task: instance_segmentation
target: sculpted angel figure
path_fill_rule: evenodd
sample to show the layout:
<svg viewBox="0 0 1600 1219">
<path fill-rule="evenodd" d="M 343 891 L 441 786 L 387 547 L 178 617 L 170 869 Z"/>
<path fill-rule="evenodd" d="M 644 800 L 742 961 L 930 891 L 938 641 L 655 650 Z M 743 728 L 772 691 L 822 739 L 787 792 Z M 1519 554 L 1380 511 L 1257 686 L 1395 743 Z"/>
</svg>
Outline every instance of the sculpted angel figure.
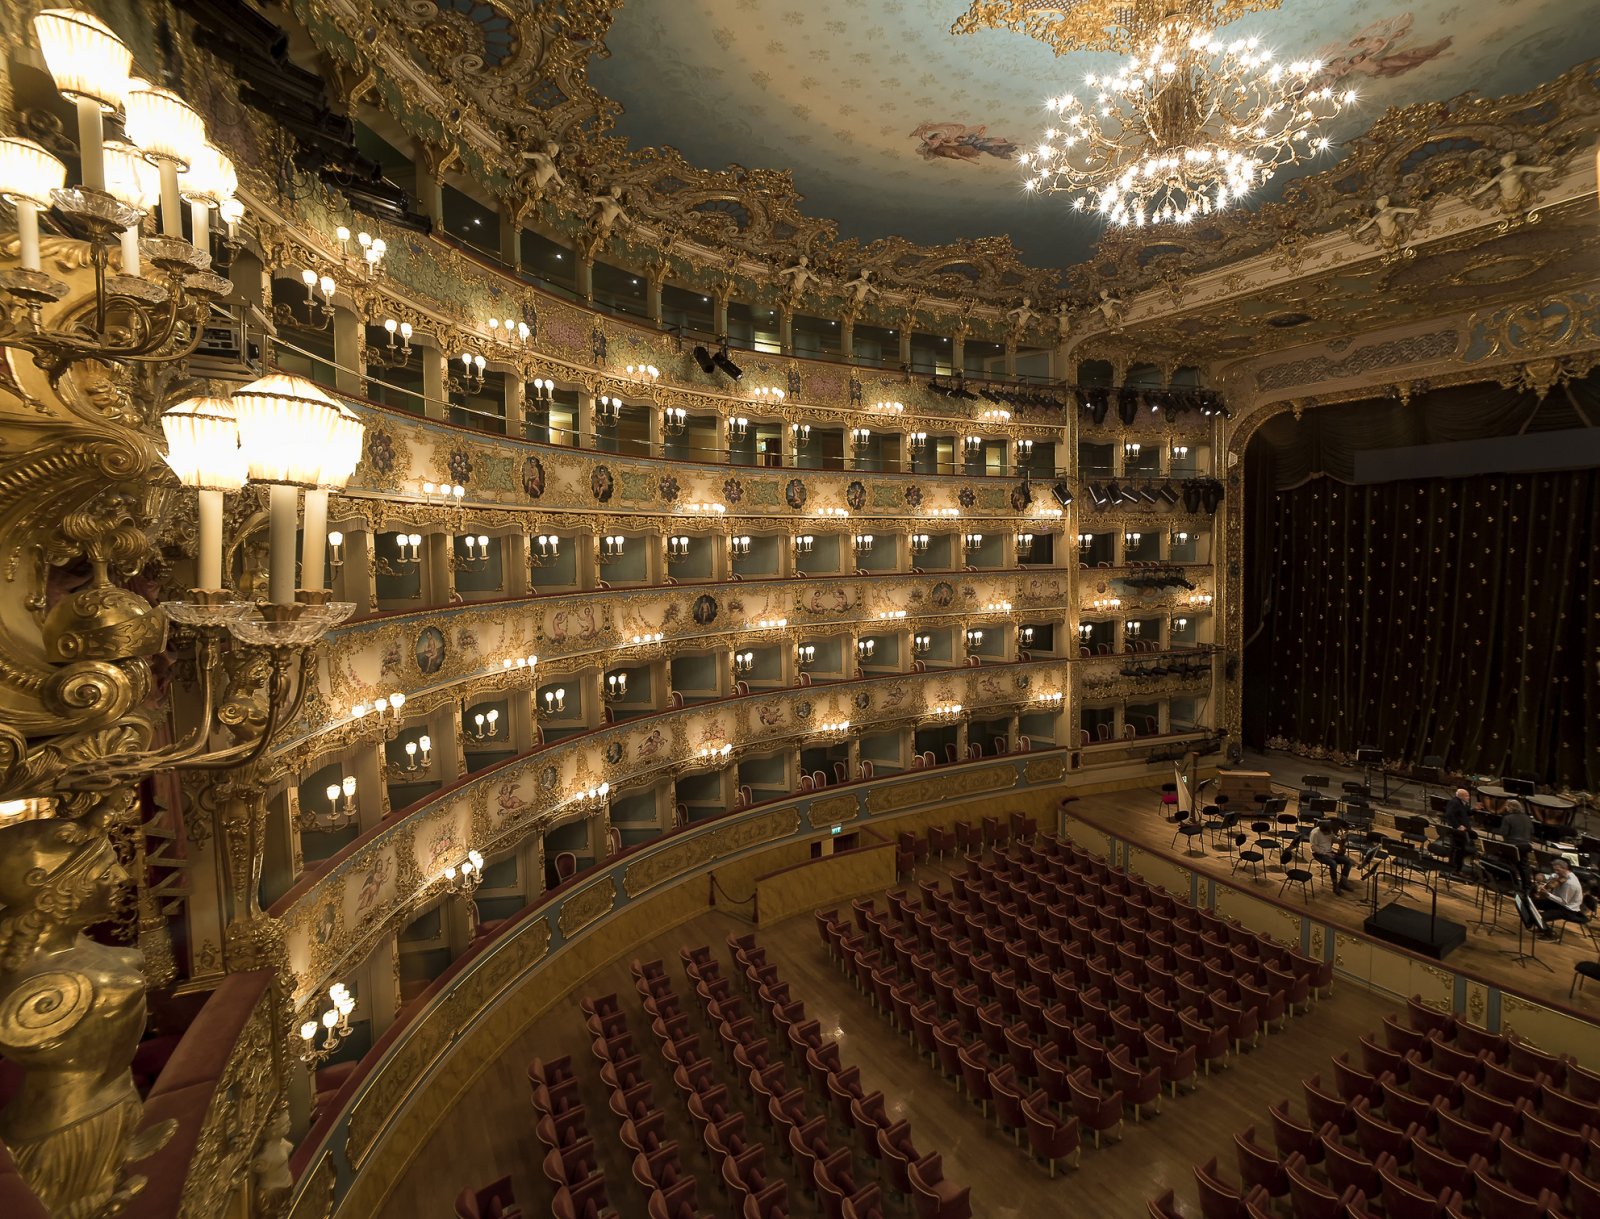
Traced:
<svg viewBox="0 0 1600 1219">
<path fill-rule="evenodd" d="M 1492 190 L 1498 192 L 1493 199 L 1501 212 L 1508 216 L 1519 216 L 1529 209 L 1534 194 L 1526 179 L 1553 172 L 1553 167 L 1520 164 L 1515 152 L 1507 152 L 1499 158 L 1500 171 L 1471 192 L 1469 198 L 1474 200 Z"/>
<path fill-rule="evenodd" d="M 620 221 L 626 224 L 629 218 L 622 204 L 623 192 L 621 186 L 613 186 L 608 192 L 590 196 L 591 210 L 590 225 L 600 237 L 607 237 L 616 223 Z"/>
<path fill-rule="evenodd" d="M 1069 336 L 1073 322 L 1070 304 L 1067 299 L 1063 298 L 1058 303 L 1056 311 L 1056 320 L 1058 335 L 1062 340 Z"/>
<path fill-rule="evenodd" d="M 552 183 L 559 189 L 564 189 L 566 185 L 556 162 L 560 152 L 560 146 L 555 140 L 549 140 L 539 149 L 526 150 L 522 154 L 523 159 L 531 163 L 532 169 L 528 176 L 534 198 L 540 198 Z"/>
<path fill-rule="evenodd" d="M 855 278 L 844 283 L 843 288 L 850 296 L 852 305 L 858 308 L 864 304 L 869 296 L 878 291 L 871 283 L 872 272 L 870 268 L 861 268 Z"/>
<path fill-rule="evenodd" d="M 1369 229 L 1375 229 L 1378 241 L 1388 250 L 1393 250 L 1404 242 L 1408 236 L 1412 218 L 1419 214 L 1417 209 L 1391 205 L 1390 197 L 1386 194 L 1375 199 L 1373 215 L 1355 229 L 1357 236 Z"/>
<path fill-rule="evenodd" d="M 1100 313 L 1106 325 L 1114 329 L 1121 326 L 1125 309 L 1124 303 L 1107 289 L 1101 289 L 1095 307 Z"/>
<path fill-rule="evenodd" d="M 802 254 L 794 265 L 783 268 L 778 271 L 778 278 L 787 281 L 786 293 L 791 300 L 799 298 L 807 284 L 817 278 L 810 266 L 808 255 Z"/>
<path fill-rule="evenodd" d="M 1005 315 L 1011 322 L 1011 328 L 1014 333 L 1019 333 L 1027 329 L 1030 324 L 1039 316 L 1031 307 L 1031 298 L 1025 297 L 1019 306 L 1007 311 Z"/>
</svg>

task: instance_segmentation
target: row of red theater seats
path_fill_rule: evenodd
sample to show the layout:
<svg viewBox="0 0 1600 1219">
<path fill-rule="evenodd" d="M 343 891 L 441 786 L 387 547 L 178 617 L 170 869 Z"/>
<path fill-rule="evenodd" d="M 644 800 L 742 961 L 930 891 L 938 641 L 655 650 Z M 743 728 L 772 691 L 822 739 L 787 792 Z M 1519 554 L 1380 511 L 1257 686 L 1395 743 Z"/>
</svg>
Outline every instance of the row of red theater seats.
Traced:
<svg viewBox="0 0 1600 1219">
<path fill-rule="evenodd" d="M 1253 1126 L 1235 1137 L 1241 1183 L 1237 1187 L 1219 1176 L 1215 1159 L 1194 1168 L 1204 1219 L 1251 1219 L 1274 1214 L 1272 1199 L 1286 1197 L 1293 1219 L 1562 1219 L 1600 1219 L 1600 1075 L 1506 1035 L 1494 1034 L 1411 998 L 1405 1022 L 1386 1016 L 1382 1038 L 1360 1037 L 1361 1068 L 1345 1052 L 1333 1058 L 1334 1092 L 1325 1091 L 1319 1074 L 1302 1081 L 1307 1119 L 1296 1119 L 1286 1100 L 1270 1108 L 1275 1152 L 1256 1143 Z M 1153 1219 L 1179 1216 L 1170 1191 L 1149 1204 Z"/>
</svg>

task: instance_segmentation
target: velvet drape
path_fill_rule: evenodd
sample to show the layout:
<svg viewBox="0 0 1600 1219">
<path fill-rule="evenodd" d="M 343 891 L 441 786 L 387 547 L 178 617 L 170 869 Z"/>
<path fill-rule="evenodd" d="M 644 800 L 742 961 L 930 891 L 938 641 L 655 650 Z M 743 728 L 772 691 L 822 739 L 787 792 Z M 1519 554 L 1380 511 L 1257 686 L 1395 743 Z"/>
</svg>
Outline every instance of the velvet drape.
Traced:
<svg viewBox="0 0 1600 1219">
<path fill-rule="evenodd" d="M 1388 762 L 1418 764 L 1425 755 L 1440 755 L 1451 770 L 1488 775 L 1515 774 L 1570 788 L 1600 791 L 1600 603 L 1594 591 L 1600 572 L 1600 473 L 1594 469 L 1350 486 L 1315 474 L 1290 490 L 1274 475 L 1275 446 L 1253 444 L 1246 459 L 1249 494 L 1244 738 L 1249 743 L 1343 758 L 1362 746 L 1382 749 Z"/>
</svg>

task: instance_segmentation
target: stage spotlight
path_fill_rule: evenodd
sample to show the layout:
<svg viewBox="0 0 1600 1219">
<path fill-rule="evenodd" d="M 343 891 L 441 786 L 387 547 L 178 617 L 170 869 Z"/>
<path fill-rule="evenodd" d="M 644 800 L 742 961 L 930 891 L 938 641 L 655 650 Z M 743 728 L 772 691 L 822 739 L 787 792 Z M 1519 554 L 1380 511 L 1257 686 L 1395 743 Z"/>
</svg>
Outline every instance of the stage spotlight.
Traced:
<svg viewBox="0 0 1600 1219">
<path fill-rule="evenodd" d="M 1176 505 L 1179 499 L 1179 495 L 1176 489 L 1169 483 L 1162 485 L 1158 492 L 1159 496 L 1170 505 Z"/>
<path fill-rule="evenodd" d="M 702 345 L 697 345 L 692 352 L 693 357 L 704 373 L 711 374 L 716 371 L 716 365 L 706 347 Z"/>
<path fill-rule="evenodd" d="M 742 369 L 732 361 L 728 354 L 728 350 L 725 345 L 712 357 L 715 364 L 719 367 L 731 378 L 736 381 L 742 377 Z"/>
<path fill-rule="evenodd" d="M 1224 488 L 1221 482 L 1213 479 L 1208 481 L 1203 488 L 1201 497 L 1203 506 L 1207 513 L 1214 514 L 1222 501 L 1224 494 Z"/>
<path fill-rule="evenodd" d="M 1090 484 L 1088 488 L 1093 505 L 1096 510 L 1103 510 L 1111 504 L 1111 500 L 1106 491 L 1098 484 Z"/>
<path fill-rule="evenodd" d="M 1124 388 L 1118 393 L 1118 415 L 1124 425 L 1131 426 L 1135 423 L 1138 415 L 1138 393 L 1132 389 Z"/>
<path fill-rule="evenodd" d="M 1052 488 L 1052 494 L 1061 507 L 1065 508 L 1073 502 L 1073 497 L 1067 483 L 1063 480 L 1055 483 Z"/>
<path fill-rule="evenodd" d="M 1195 513 L 1199 511 L 1201 503 L 1201 486 L 1197 480 L 1189 480 L 1184 485 L 1182 497 L 1185 510 L 1191 513 Z"/>
<path fill-rule="evenodd" d="M 1102 388 L 1091 391 L 1091 417 L 1094 424 L 1098 426 L 1104 423 L 1109 413 L 1110 407 L 1110 392 Z"/>
</svg>

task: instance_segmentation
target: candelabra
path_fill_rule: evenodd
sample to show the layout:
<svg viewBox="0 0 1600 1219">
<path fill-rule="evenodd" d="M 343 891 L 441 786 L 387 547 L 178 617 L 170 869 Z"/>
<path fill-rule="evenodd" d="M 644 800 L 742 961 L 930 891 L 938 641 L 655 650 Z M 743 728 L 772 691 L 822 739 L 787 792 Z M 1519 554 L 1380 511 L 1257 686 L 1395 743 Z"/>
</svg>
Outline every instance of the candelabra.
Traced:
<svg viewBox="0 0 1600 1219">
<path fill-rule="evenodd" d="M 1078 629 L 1081 641 L 1086 643 L 1092 638 L 1093 632 L 1093 628 L 1092 624 L 1081 624 Z"/>
<path fill-rule="evenodd" d="M 931 716 L 943 718 L 954 718 L 960 715 L 963 709 L 963 705 L 959 703 L 941 703 L 930 708 L 929 712 Z"/>
<path fill-rule="evenodd" d="M 330 1006 L 317 1018 L 305 1020 L 299 1027 L 300 1045 L 298 1055 L 301 1061 L 309 1066 L 319 1065 L 333 1055 L 350 1032 L 349 1017 L 354 1007 L 354 1000 L 343 982 L 332 984 L 328 992 Z M 323 1042 L 319 1045 L 316 1040 L 319 1028 L 323 1031 Z"/>
<path fill-rule="evenodd" d="M 337 290 L 337 283 L 331 276 L 318 274 L 315 270 L 308 268 L 301 271 L 301 279 L 306 291 L 306 320 L 300 321 L 283 305 L 276 310 L 275 321 L 280 325 L 320 331 L 331 331 L 334 315 L 333 297 Z"/>
<path fill-rule="evenodd" d="M 1080 551 L 1086 551 L 1092 546 L 1094 538 L 1093 534 L 1086 532 L 1081 532 L 1077 535 L 1077 539 Z"/>
<path fill-rule="evenodd" d="M 928 441 L 928 433 L 924 431 L 914 431 L 909 434 L 910 451 L 914 454 L 923 453 Z"/>
<path fill-rule="evenodd" d="M 1138 442 L 1130 441 L 1124 443 L 1123 448 L 1125 458 L 1136 461 L 1140 455 L 1142 445 Z"/>
<path fill-rule="evenodd" d="M 1030 558 L 1032 554 L 1035 537 L 1031 532 L 1018 532 L 1014 536 L 1016 555 L 1019 560 Z"/>
<path fill-rule="evenodd" d="M 392 561 L 387 557 L 381 555 L 375 569 L 377 574 L 393 577 L 398 577 L 417 567 L 420 562 L 420 548 L 423 537 L 419 534 L 394 534 L 396 552 Z"/>
<path fill-rule="evenodd" d="M 977 628 L 965 630 L 965 642 L 968 653 L 972 654 L 981 649 L 984 636 L 984 630 Z"/>
<path fill-rule="evenodd" d="M 418 739 L 406 742 L 404 748 L 407 759 L 404 769 L 408 773 L 415 773 L 432 769 L 431 737 L 427 734 L 422 734 Z"/>
<path fill-rule="evenodd" d="M 808 448 L 811 437 L 811 426 L 807 424 L 791 424 L 790 429 L 796 451 Z"/>
<path fill-rule="evenodd" d="M 629 378 L 636 380 L 643 384 L 653 384 L 660 378 L 660 370 L 654 365 L 643 364 L 639 365 L 630 364 L 625 367 Z"/>
<path fill-rule="evenodd" d="M 367 365 L 393 370 L 407 367 L 412 353 L 411 338 L 414 332 L 410 322 L 398 322 L 393 318 L 386 318 L 382 325 L 387 337 L 387 345 L 383 347 L 367 347 Z M 398 333 L 399 342 L 395 341 Z"/>
<path fill-rule="evenodd" d="M 955 507 L 937 507 L 928 509 L 928 514 L 933 517 L 940 518 L 955 518 L 960 516 L 960 509 Z"/>
<path fill-rule="evenodd" d="M 506 674 L 525 670 L 531 673 L 535 670 L 538 662 L 537 654 L 512 658 L 506 658 L 502 660 L 502 672 Z"/>
<path fill-rule="evenodd" d="M 982 607 L 982 612 L 989 613 L 1009 613 L 1012 608 L 1012 603 L 1003 599 L 1001 600 L 995 600 L 985 603 Z"/>
<path fill-rule="evenodd" d="M 529 549 L 529 562 L 532 567 L 540 568 L 547 567 L 559 559 L 560 538 L 556 535 L 539 534 L 535 537 Z"/>
<path fill-rule="evenodd" d="M 763 618 L 751 624 L 752 629 L 759 629 L 763 630 L 776 629 L 781 629 L 787 626 L 787 617 L 780 617 L 778 618 Z"/>
<path fill-rule="evenodd" d="M 792 536 L 791 543 L 797 554 L 809 554 L 813 552 L 815 537 L 810 534 Z"/>
<path fill-rule="evenodd" d="M 490 537 L 481 535 L 467 535 L 459 539 L 465 552 L 455 556 L 455 565 L 459 570 L 477 571 L 485 569 L 490 561 Z"/>
<path fill-rule="evenodd" d="M 529 401 L 535 413 L 547 412 L 552 401 L 555 389 L 555 381 L 542 377 L 536 377 L 527 385 L 532 391 L 532 395 Z"/>
<path fill-rule="evenodd" d="M 983 455 L 984 441 L 981 436 L 969 435 L 962 438 L 963 453 L 969 460 Z"/>
<path fill-rule="evenodd" d="M 709 743 L 700 747 L 695 754 L 700 763 L 718 763 L 726 761 L 730 756 L 733 750 L 732 744 L 724 742 L 719 743 Z"/>
<path fill-rule="evenodd" d="M 1186 460 L 1190 453 L 1190 447 L 1185 445 L 1175 444 L 1171 446 L 1171 457 L 1174 462 L 1181 462 Z"/>
<path fill-rule="evenodd" d="M 687 411 L 683 408 L 677 408 L 670 407 L 662 409 L 662 421 L 664 433 L 669 436 L 677 436 L 683 434 L 687 426 Z"/>
<path fill-rule="evenodd" d="M 1171 620 L 1170 627 L 1171 631 L 1175 633 L 1180 633 L 1186 631 L 1190 621 L 1185 617 L 1176 617 Z"/>
<path fill-rule="evenodd" d="M 458 506 L 464 501 L 465 487 L 460 484 L 435 484 L 431 482 L 424 482 L 421 486 L 423 501 L 428 504 L 439 503 L 449 506 L 453 505 Z"/>
<path fill-rule="evenodd" d="M 840 518 L 846 518 L 850 515 L 848 509 L 840 507 L 820 507 L 816 509 L 816 515 L 823 517 Z"/>
<path fill-rule="evenodd" d="M 786 391 L 780 388 L 759 387 L 752 390 L 752 395 L 756 400 L 764 402 L 780 403 L 786 398 Z"/>
<path fill-rule="evenodd" d="M 510 346 L 526 345 L 531 336 L 531 330 L 525 322 L 519 322 L 512 318 L 499 319 L 491 317 L 487 323 L 492 341 L 500 342 Z"/>
<path fill-rule="evenodd" d="M 1192 608 L 1210 608 L 1214 600 L 1213 595 L 1208 593 L 1194 593 L 1184 599 L 1184 603 Z"/>
<path fill-rule="evenodd" d="M 301 817 L 301 828 L 324 832 L 333 832 L 355 823 L 358 813 L 358 807 L 356 802 L 357 780 L 355 776 L 344 776 L 340 783 L 328 785 L 325 790 L 328 806 L 327 812 L 317 811 Z"/>
<path fill-rule="evenodd" d="M 460 357 L 462 372 L 460 377 L 452 376 L 447 377 L 447 392 L 464 395 L 476 393 L 483 388 L 487 361 L 484 356 L 470 352 L 463 352 Z"/>
<path fill-rule="evenodd" d="M 740 651 L 735 650 L 732 654 L 732 669 L 736 679 L 752 671 L 754 666 L 754 652 L 750 650 Z"/>
<path fill-rule="evenodd" d="M 748 433 L 749 420 L 745 416 L 729 417 L 726 424 L 729 437 L 739 439 L 745 438 Z"/>
<path fill-rule="evenodd" d="M 750 554 L 752 538 L 748 535 L 737 535 L 730 539 L 731 554 L 735 557 L 746 557 Z"/>
<path fill-rule="evenodd" d="M 626 673 L 616 672 L 606 676 L 602 691 L 604 702 L 613 703 L 625 698 L 627 689 L 628 681 Z"/>
<path fill-rule="evenodd" d="M 865 448 L 870 444 L 872 434 L 871 429 L 864 427 L 852 427 L 849 434 L 852 447 L 858 450 Z"/>
<path fill-rule="evenodd" d="M 1030 461 L 1034 453 L 1035 443 L 1032 439 L 1019 439 L 1016 443 L 1017 462 L 1019 466 Z"/>
<path fill-rule="evenodd" d="M 864 555 L 872 552 L 874 543 L 874 534 L 852 534 L 852 545 L 854 552 L 858 555 Z"/>
<path fill-rule="evenodd" d="M 870 660 L 875 653 L 876 641 L 872 639 L 857 640 L 856 648 L 859 659 L 863 661 Z"/>
<path fill-rule="evenodd" d="M 623 535 L 606 535 L 601 538 L 598 553 L 599 560 L 603 564 L 609 564 L 623 557 L 625 539 Z"/>
<path fill-rule="evenodd" d="M 878 611 L 876 616 L 880 620 L 904 620 L 907 616 L 907 612 L 903 609 L 897 609 L 895 610 L 884 610 Z"/>
<path fill-rule="evenodd" d="M 932 642 L 931 635 L 925 634 L 915 634 L 913 640 L 913 655 L 920 657 L 927 656 L 931 651 Z"/>
<path fill-rule="evenodd" d="M 913 554 L 920 554 L 925 552 L 929 549 L 931 542 L 931 536 L 926 533 L 911 533 L 910 538 L 910 549 Z"/>
<path fill-rule="evenodd" d="M 988 408 L 981 412 L 978 418 L 982 421 L 992 423 L 1007 423 L 1011 418 L 1011 412 L 1003 408 Z"/>
<path fill-rule="evenodd" d="M 565 711 L 565 690 L 563 686 L 552 690 L 547 690 L 543 692 L 545 711 L 547 715 Z"/>
<path fill-rule="evenodd" d="M 802 669 L 809 668 L 815 661 L 816 650 L 814 645 L 799 644 L 795 650 L 797 666 Z"/>
<path fill-rule="evenodd" d="M 961 535 L 964 550 L 968 552 L 973 552 L 981 548 L 983 541 L 983 534 L 974 532 L 966 532 Z"/>
<path fill-rule="evenodd" d="M 484 859 L 476 850 L 469 849 L 465 857 L 459 864 L 447 866 L 443 873 L 443 881 L 448 892 L 460 896 L 463 900 L 468 922 L 468 942 L 476 937 L 479 921 L 479 915 L 475 900 L 475 894 L 483 879 Z"/>
<path fill-rule="evenodd" d="M 1043 704 L 1059 706 L 1064 702 L 1064 692 L 1057 691 L 1055 692 L 1043 692 L 1035 696 L 1035 701 Z"/>
<path fill-rule="evenodd" d="M 381 238 L 376 238 L 364 230 L 354 235 L 360 252 L 356 254 L 350 249 L 351 231 L 346 226 L 339 226 L 335 232 L 347 265 L 365 276 L 369 280 L 376 277 L 387 249 L 386 242 Z"/>
<path fill-rule="evenodd" d="M 819 735 L 840 736 L 848 734 L 851 724 L 849 720 L 820 723 L 816 730 Z"/>
<path fill-rule="evenodd" d="M 690 540 L 689 536 L 675 535 L 669 535 L 667 539 L 667 557 L 669 562 L 679 561 L 689 556 Z"/>
<path fill-rule="evenodd" d="M 492 707 L 489 711 L 476 713 L 473 718 L 473 727 L 469 732 L 470 738 L 476 742 L 483 743 L 498 736 L 498 723 L 500 716 L 499 710 Z"/>
<path fill-rule="evenodd" d="M 1142 634 L 1142 623 L 1139 621 L 1130 621 L 1125 624 L 1125 635 L 1134 638 L 1139 638 Z"/>
<path fill-rule="evenodd" d="M 595 418 L 598 426 L 611 427 L 618 425 L 624 403 L 620 397 L 611 395 L 600 395 L 596 399 Z"/>
<path fill-rule="evenodd" d="M 1018 634 L 1019 645 L 1025 647 L 1031 646 L 1034 642 L 1035 638 L 1035 629 L 1030 626 L 1021 627 Z"/>
<path fill-rule="evenodd" d="M 898 415 L 904 412 L 904 404 L 898 401 L 879 401 L 874 403 L 872 409 L 880 413 Z"/>
<path fill-rule="evenodd" d="M 682 510 L 688 515 L 707 515 L 720 516 L 726 514 L 726 506 L 719 502 L 691 501 L 682 504 Z"/>
<path fill-rule="evenodd" d="M 1124 533 L 1124 541 L 1126 546 L 1136 547 L 1141 543 L 1142 535 L 1140 532 L 1132 531 Z"/>
</svg>

